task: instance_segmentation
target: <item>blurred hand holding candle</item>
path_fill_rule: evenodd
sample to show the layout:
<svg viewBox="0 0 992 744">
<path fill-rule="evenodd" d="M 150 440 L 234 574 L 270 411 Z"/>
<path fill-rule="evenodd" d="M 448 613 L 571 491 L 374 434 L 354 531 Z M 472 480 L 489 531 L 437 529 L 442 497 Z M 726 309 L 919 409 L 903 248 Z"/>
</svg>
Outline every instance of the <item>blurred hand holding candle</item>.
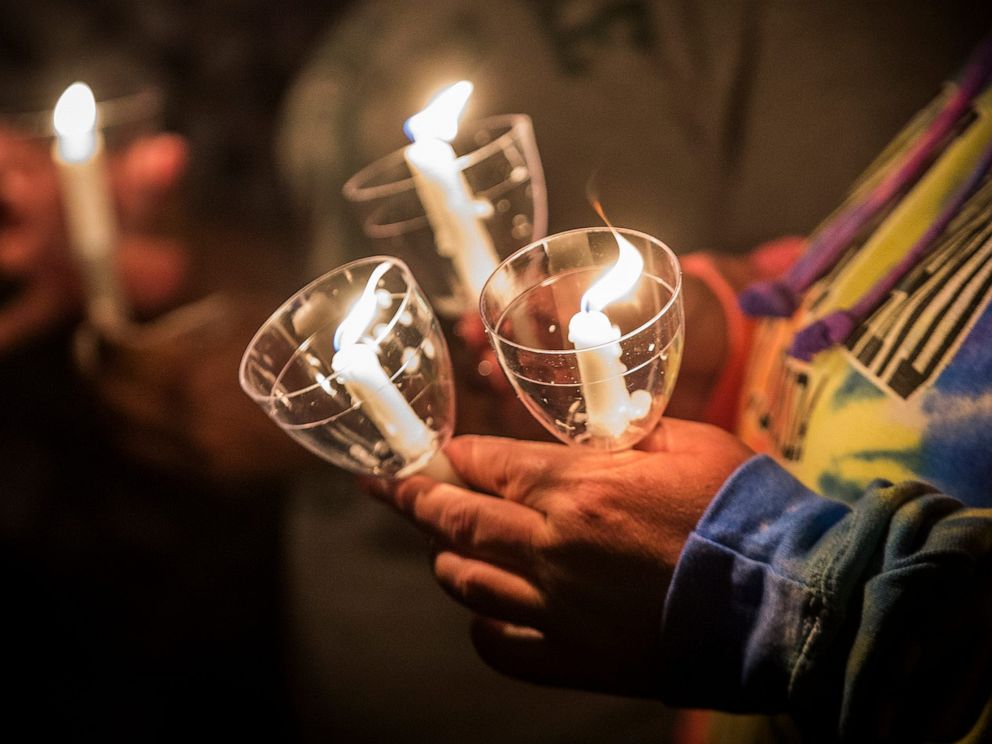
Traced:
<svg viewBox="0 0 992 744">
<path fill-rule="evenodd" d="M 116 272 L 114 253 L 117 242 L 117 227 L 104 151 L 103 137 L 97 126 L 97 107 L 92 91 L 83 83 L 77 82 L 69 86 L 59 99 L 54 111 L 53 122 L 58 137 L 52 151 L 61 182 L 65 222 L 70 244 L 76 253 L 84 278 L 89 318 L 98 327 L 111 328 L 120 325 L 127 317 L 128 313 Z"/>
<path fill-rule="evenodd" d="M 499 262 L 491 237 L 481 220 L 492 213 L 492 206 L 488 201 L 476 199 L 461 172 L 457 157 L 450 143 L 458 133 L 458 120 L 473 89 L 469 81 L 461 81 L 441 91 L 421 112 L 407 119 L 405 129 L 412 142 L 403 153 L 412 173 L 416 189 L 434 233 L 438 253 L 450 259 L 460 280 L 466 306 L 476 303 L 486 281 Z"/>
<path fill-rule="evenodd" d="M 618 437 L 624 433 L 630 422 L 646 415 L 651 406 L 651 396 L 644 391 L 637 391 L 633 396 L 627 392 L 624 375 L 626 367 L 621 361 L 620 330 L 602 310 L 609 304 L 621 298 L 632 290 L 641 278 L 644 262 L 639 252 L 622 236 L 615 232 L 619 253 L 617 262 L 582 295 L 579 312 L 572 317 L 569 323 L 568 337 L 576 348 L 587 417 L 587 428 L 592 436 Z"/>
</svg>

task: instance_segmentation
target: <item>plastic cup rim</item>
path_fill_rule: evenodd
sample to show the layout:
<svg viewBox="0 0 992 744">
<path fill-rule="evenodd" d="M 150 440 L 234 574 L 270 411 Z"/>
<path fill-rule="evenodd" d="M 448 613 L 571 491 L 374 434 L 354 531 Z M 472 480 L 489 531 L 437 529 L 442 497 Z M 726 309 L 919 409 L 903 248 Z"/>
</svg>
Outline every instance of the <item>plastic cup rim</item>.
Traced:
<svg viewBox="0 0 992 744">
<path fill-rule="evenodd" d="M 364 187 L 357 185 L 367 179 L 375 170 L 390 165 L 392 161 L 403 162 L 406 145 L 374 161 L 351 176 L 342 187 L 342 194 L 349 200 L 355 202 L 364 202 L 388 197 L 414 189 L 414 178 L 411 176 L 375 186 Z M 491 153 L 502 149 L 501 144 L 505 139 L 512 139 L 519 125 L 524 124 L 532 128 L 531 118 L 526 114 L 503 114 L 470 121 L 462 126 L 467 127 L 471 125 L 478 127 L 485 125 L 494 128 L 502 124 L 508 127 L 506 132 L 475 149 L 459 156 L 456 160 L 460 170 L 464 170 L 489 157 Z"/>
<path fill-rule="evenodd" d="M 579 228 L 560 232 L 532 242 L 516 251 L 501 262 L 490 276 L 480 293 L 479 312 L 486 331 L 502 345 L 506 345 L 528 353 L 558 355 L 576 355 L 580 350 L 572 349 L 546 349 L 528 346 L 509 340 L 495 329 L 484 311 L 484 299 L 491 283 L 499 272 L 518 257 L 523 255 L 541 245 L 560 238 L 579 233 L 602 232 L 617 232 L 642 238 L 661 248 L 673 264 L 676 270 L 675 284 L 670 298 L 653 316 L 637 327 L 627 332 L 617 339 L 584 349 L 583 352 L 623 343 L 642 332 L 663 317 L 682 296 L 682 270 L 676 254 L 661 240 L 641 231 L 628 228 L 612 228 L 608 226 L 595 226 L 597 227 Z"/>
<path fill-rule="evenodd" d="M 142 117 L 133 115 L 133 111 L 139 109 L 140 105 L 151 106 L 155 116 L 161 115 L 165 97 L 160 86 L 152 84 L 136 87 L 133 91 L 97 100 L 97 127 L 103 130 L 135 121 L 140 121 Z M 8 110 L 0 112 L 0 121 L 15 128 L 26 137 L 46 139 L 55 136 L 52 120 L 52 107 L 27 111 Z"/>
<path fill-rule="evenodd" d="M 247 346 L 239 366 L 239 382 L 243 390 L 260 405 L 271 403 L 278 399 L 290 399 L 311 392 L 322 384 L 317 382 L 304 388 L 284 393 L 269 393 L 263 394 L 256 392 L 247 380 L 247 370 L 251 354 L 266 331 L 289 311 L 290 306 L 304 294 L 328 280 L 332 276 L 368 263 L 381 263 L 387 261 L 399 267 L 408 281 L 403 299 L 387 324 L 387 331 L 393 328 L 409 303 L 412 292 L 416 284 L 416 280 L 408 266 L 403 260 L 393 256 L 375 255 L 354 260 L 336 267 L 314 279 L 296 291 L 277 308 L 260 326 Z M 406 366 L 402 365 L 390 379 L 394 379 Z M 306 339 L 297 344 L 295 354 Z M 337 374 L 327 378 L 333 381 Z"/>
</svg>

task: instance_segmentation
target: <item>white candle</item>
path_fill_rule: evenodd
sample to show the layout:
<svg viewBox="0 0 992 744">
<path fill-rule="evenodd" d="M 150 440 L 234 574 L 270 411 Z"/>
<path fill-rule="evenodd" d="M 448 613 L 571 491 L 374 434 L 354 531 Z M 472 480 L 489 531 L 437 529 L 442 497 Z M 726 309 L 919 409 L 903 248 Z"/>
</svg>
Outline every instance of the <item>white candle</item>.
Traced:
<svg viewBox="0 0 992 744">
<path fill-rule="evenodd" d="M 89 317 L 95 324 L 105 327 L 119 324 L 127 317 L 127 310 L 114 265 L 114 251 L 117 241 L 117 227 L 105 159 L 102 133 L 96 127 L 96 103 L 91 90 L 83 83 L 76 82 L 67 88 L 56 105 L 53 118 L 57 139 L 53 148 L 53 156 L 60 178 L 66 227 L 69 241 L 77 257 L 83 275 Z"/>
<path fill-rule="evenodd" d="M 645 415 L 642 405 L 633 405 L 623 376 L 627 367 L 621 362 L 620 331 L 603 311 L 604 307 L 629 292 L 637 282 L 643 269 L 643 260 L 637 249 L 619 234 L 614 232 L 620 251 L 617 263 L 590 287 L 581 299 L 580 310 L 569 321 L 569 341 L 576 347 L 581 387 L 587 415 L 586 429 L 595 437 L 618 437 L 625 432 L 630 422 Z"/>
<path fill-rule="evenodd" d="M 408 463 L 420 460 L 424 455 L 434 451 L 436 443 L 435 433 L 423 422 L 406 399 L 390 379 L 378 359 L 378 343 L 360 340 L 373 318 L 376 306 L 375 292 L 379 281 L 392 264 L 382 262 L 372 273 L 361 296 L 337 329 L 334 340 L 335 352 L 331 366 L 355 403 L 359 405 L 381 434 L 391 449 Z M 419 471 L 434 478 L 459 485 L 463 485 L 444 454 L 437 452 Z"/>
<path fill-rule="evenodd" d="M 419 417 L 382 368 L 377 355 L 377 348 L 369 344 L 359 342 L 343 346 L 332 358 L 332 367 L 356 403 L 360 404 L 364 413 L 373 423 L 394 452 L 408 462 L 416 461 L 434 447 L 434 434 Z"/>
<path fill-rule="evenodd" d="M 623 377 L 626 367 L 620 360 L 621 349 L 617 341 L 621 335 L 619 330 L 603 312 L 593 310 L 576 313 L 570 320 L 568 337 L 576 349 L 582 390 L 586 405 L 587 430 L 595 436 L 620 436 L 628 427 L 630 398 Z"/>
<path fill-rule="evenodd" d="M 481 219 L 492 213 L 492 204 L 475 198 L 458 165 L 454 150 L 449 143 L 457 133 L 458 119 L 472 91 L 472 83 L 462 81 L 440 92 L 424 110 L 408 119 L 405 128 L 413 143 L 403 151 L 414 179 L 414 184 L 433 231 L 438 252 L 451 260 L 462 286 L 466 304 L 477 302 L 486 281 L 499 263 L 491 237 Z"/>
</svg>

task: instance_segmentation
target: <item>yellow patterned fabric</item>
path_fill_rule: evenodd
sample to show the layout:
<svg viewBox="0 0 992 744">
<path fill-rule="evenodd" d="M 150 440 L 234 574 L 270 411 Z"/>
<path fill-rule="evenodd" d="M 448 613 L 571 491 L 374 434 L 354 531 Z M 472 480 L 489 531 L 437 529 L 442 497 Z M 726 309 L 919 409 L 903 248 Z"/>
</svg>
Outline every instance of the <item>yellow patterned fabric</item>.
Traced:
<svg viewBox="0 0 992 744">
<path fill-rule="evenodd" d="M 992 91 L 984 92 L 920 180 L 851 246 L 839 263 L 806 294 L 802 306 L 792 318 L 764 320 L 756 331 L 741 401 L 738 432 L 752 448 L 771 455 L 810 488 L 826 496 L 850 501 L 858 497 L 874 479 L 926 481 L 971 505 L 992 505 L 987 485 L 992 479 L 989 445 L 992 438 L 992 240 L 992 180 L 986 178 L 923 261 L 890 294 L 843 345 L 818 353 L 808 364 L 785 353 L 797 331 L 833 311 L 850 306 L 902 258 L 933 221 L 952 192 L 967 178 L 992 136 Z M 909 125 L 851 193 L 852 200 L 879 177 L 933 113 L 935 104 Z"/>
</svg>

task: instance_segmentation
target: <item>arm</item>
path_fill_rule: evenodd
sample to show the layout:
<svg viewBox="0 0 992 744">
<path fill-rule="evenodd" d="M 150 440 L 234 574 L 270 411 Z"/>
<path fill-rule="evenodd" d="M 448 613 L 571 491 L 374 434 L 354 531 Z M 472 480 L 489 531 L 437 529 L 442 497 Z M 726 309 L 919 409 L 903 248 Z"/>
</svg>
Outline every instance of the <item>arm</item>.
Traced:
<svg viewBox="0 0 992 744">
<path fill-rule="evenodd" d="M 959 502 L 921 483 L 876 484 L 852 508 L 816 496 L 766 457 L 750 460 L 727 482 L 687 541 L 668 595 L 662 637 L 663 696 L 673 704 L 745 712 L 792 712 L 800 722 L 821 732 L 835 730 L 847 740 L 955 740 L 968 732 L 989 700 L 992 659 L 992 510 L 965 509 Z"/>
<path fill-rule="evenodd" d="M 710 425 L 667 419 L 647 444 L 650 451 L 601 453 L 554 445 L 475 437 L 456 438 L 446 450 L 456 470 L 474 491 L 414 476 L 380 495 L 433 537 L 437 548 L 433 569 L 441 586 L 478 615 L 473 632 L 477 649 L 486 662 L 507 674 L 542 683 L 657 697 L 674 704 L 737 711 L 790 713 L 821 735 L 836 729 L 850 740 L 915 740 L 922 731 L 935 738 L 962 735 L 975 721 L 992 680 L 992 512 L 964 509 L 960 503 L 921 484 L 877 485 L 853 508 L 818 497 L 765 457 L 754 457 L 736 438 Z"/>
<path fill-rule="evenodd" d="M 738 440 L 716 427 L 668 418 L 646 444 L 654 451 L 602 452 L 551 444 L 472 436 L 455 438 L 445 451 L 471 491 L 416 475 L 378 494 L 432 537 L 437 548 L 433 571 L 444 589 L 479 616 L 473 630 L 477 650 L 487 663 L 510 675 L 549 684 L 649 696 L 658 694 L 658 639 L 665 594 L 675 564 L 687 536 L 722 483 L 751 453 Z"/>
</svg>

